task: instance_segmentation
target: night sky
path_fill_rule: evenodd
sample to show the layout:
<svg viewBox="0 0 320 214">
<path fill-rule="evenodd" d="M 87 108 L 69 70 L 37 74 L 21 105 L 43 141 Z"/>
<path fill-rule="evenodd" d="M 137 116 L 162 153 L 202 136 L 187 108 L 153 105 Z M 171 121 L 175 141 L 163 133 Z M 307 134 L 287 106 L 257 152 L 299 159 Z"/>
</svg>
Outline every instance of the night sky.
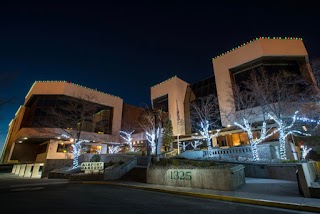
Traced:
<svg viewBox="0 0 320 214">
<path fill-rule="evenodd" d="M 10 1 L 0 0 L 0 77 L 10 75 L 9 80 L 0 82 L 0 96 L 4 98 L 13 97 L 15 102 L 0 108 L 0 152 L 4 143 L 9 123 L 19 106 L 23 104 L 25 95 L 35 80 L 66 80 L 103 91 L 121 97 L 125 103 L 140 106 L 146 103 L 150 105 L 150 87 L 175 75 L 188 82 L 192 83 L 213 75 L 211 58 L 238 45 L 256 37 L 265 36 L 284 36 L 302 37 L 309 54 L 310 58 L 320 57 L 320 14 L 315 1 L 302 1 L 298 3 L 291 1 L 255 1 L 248 3 L 244 1 L 225 1 L 205 3 L 198 1 L 111 1 L 53 1 Z"/>
</svg>

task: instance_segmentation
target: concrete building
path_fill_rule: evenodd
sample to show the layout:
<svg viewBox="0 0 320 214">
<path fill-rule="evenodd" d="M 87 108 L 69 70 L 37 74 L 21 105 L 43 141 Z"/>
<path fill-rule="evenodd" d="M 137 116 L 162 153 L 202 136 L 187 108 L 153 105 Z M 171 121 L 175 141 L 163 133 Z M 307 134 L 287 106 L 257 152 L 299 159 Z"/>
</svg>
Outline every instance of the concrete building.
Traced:
<svg viewBox="0 0 320 214">
<path fill-rule="evenodd" d="M 158 84 L 151 87 L 151 99 L 152 107 L 155 108 L 160 109 L 164 111 L 169 113 L 169 117 L 172 119 L 173 133 L 175 135 L 185 135 L 185 127 L 184 123 L 185 119 L 184 112 L 184 101 L 187 88 L 189 84 L 176 76 L 174 76 Z"/>
<path fill-rule="evenodd" d="M 24 104 L 20 107 L 9 125 L 9 130 L 3 152 L 1 158 L 1 162 L 43 163 L 49 159 L 72 159 L 73 155 L 71 151 L 71 146 L 76 138 L 85 140 L 83 144 L 83 152 L 92 153 L 107 153 L 108 143 L 119 142 L 118 134 L 121 128 L 123 101 L 121 98 L 76 84 L 64 81 L 35 81 L 25 98 Z M 77 130 L 81 130 L 81 135 L 77 136 Z M 86 114 L 84 117 L 78 116 L 82 114 Z"/>
<path fill-rule="evenodd" d="M 147 143 L 145 134 L 137 122 L 143 112 L 141 108 L 125 104 L 121 98 L 69 82 L 61 81 L 36 81 L 26 96 L 24 103 L 18 110 L 14 118 L 10 123 L 7 138 L 1 158 L 1 163 L 14 162 L 44 163 L 48 160 L 63 159 L 72 159 L 71 146 L 74 139 L 72 130 L 78 129 L 80 124 L 82 130 L 80 138 L 86 140 L 83 144 L 82 152 L 93 153 L 108 153 L 108 145 L 115 143 L 125 143 L 119 136 L 119 130 L 135 130 L 133 137 L 133 145 L 145 151 Z M 254 69 L 261 68 L 268 70 L 277 70 L 289 68 L 309 81 L 315 82 L 310 67 L 308 54 L 302 40 L 298 38 L 261 37 L 243 44 L 212 59 L 213 67 L 213 76 L 190 84 L 176 76 L 170 78 L 150 88 L 150 95 L 152 107 L 167 112 L 172 122 L 173 128 L 173 135 L 181 137 L 180 142 L 192 141 L 194 132 L 190 123 L 190 104 L 200 98 L 213 94 L 218 97 L 218 106 L 221 118 L 220 123 L 222 130 L 217 137 L 212 140 L 212 146 L 216 148 L 227 148 L 242 145 L 248 142 L 247 134 L 240 130 L 231 126 L 234 122 L 224 118 L 223 111 L 236 111 L 228 101 L 228 96 L 233 94 L 230 84 L 237 83 L 246 78 Z M 68 111 L 60 108 L 63 104 L 69 101 L 94 106 L 95 111 L 90 116 L 82 119 L 79 123 L 61 127 L 62 118 L 54 118 L 47 109 L 51 108 L 62 111 L 68 116 Z M 46 126 L 43 122 L 50 118 L 57 123 Z M 276 145 L 276 135 L 273 139 L 269 139 L 271 145 Z M 250 154 L 249 150 L 244 152 Z"/>
<path fill-rule="evenodd" d="M 301 76 L 307 80 L 316 83 L 310 67 L 309 60 L 307 51 L 303 43 L 302 39 L 298 38 L 287 37 L 283 38 L 279 37 L 260 37 L 236 47 L 212 59 L 215 80 L 220 109 L 226 112 L 235 112 L 234 106 L 230 105 L 228 100 L 233 93 L 231 86 L 230 88 L 231 83 L 240 84 L 240 82 L 248 78 L 251 72 L 255 69 L 263 68 L 268 72 L 278 72 L 283 69 L 287 69 Z M 232 125 L 234 121 L 227 120 L 221 112 L 222 126 L 226 127 Z"/>
</svg>

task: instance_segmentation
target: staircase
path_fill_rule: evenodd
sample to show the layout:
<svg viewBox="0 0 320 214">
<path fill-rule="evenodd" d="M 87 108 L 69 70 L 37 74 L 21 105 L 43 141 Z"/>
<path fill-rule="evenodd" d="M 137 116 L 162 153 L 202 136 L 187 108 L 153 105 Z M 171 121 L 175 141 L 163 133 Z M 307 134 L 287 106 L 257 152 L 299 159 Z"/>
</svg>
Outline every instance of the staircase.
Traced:
<svg viewBox="0 0 320 214">
<path fill-rule="evenodd" d="M 141 156 L 143 157 L 137 157 L 137 165 L 133 168 L 130 171 L 120 178 L 120 180 L 129 181 L 133 181 L 145 183 L 147 182 L 147 169 L 148 165 L 150 162 L 150 158 L 146 156 Z"/>
</svg>

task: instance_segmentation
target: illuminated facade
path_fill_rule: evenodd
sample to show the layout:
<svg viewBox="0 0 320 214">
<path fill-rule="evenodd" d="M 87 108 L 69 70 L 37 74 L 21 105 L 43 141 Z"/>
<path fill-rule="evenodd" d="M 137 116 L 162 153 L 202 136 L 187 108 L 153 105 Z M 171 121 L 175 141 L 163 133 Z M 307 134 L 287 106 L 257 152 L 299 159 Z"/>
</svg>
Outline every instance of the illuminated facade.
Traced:
<svg viewBox="0 0 320 214">
<path fill-rule="evenodd" d="M 234 94 L 230 86 L 233 83 L 239 84 L 244 80 L 248 79 L 250 73 L 255 70 L 264 69 L 269 73 L 278 72 L 282 70 L 287 70 L 296 74 L 300 75 L 304 78 L 315 83 L 315 81 L 310 68 L 308 54 L 304 45 L 302 39 L 289 37 L 284 38 L 274 37 L 261 37 L 246 43 L 245 43 L 212 59 L 214 73 L 220 109 L 226 112 L 236 112 L 235 108 L 227 100 L 231 98 L 228 96 Z M 233 121 L 230 121 L 221 114 L 222 126 L 226 127 L 233 124 Z M 262 118 L 257 118 L 258 120 Z"/>
<path fill-rule="evenodd" d="M 157 108 L 169 113 L 169 117 L 171 118 L 173 129 L 173 135 L 185 135 L 184 107 L 184 100 L 187 88 L 189 84 L 176 76 L 171 78 L 156 85 L 151 87 L 151 101 L 153 108 Z"/>
<path fill-rule="evenodd" d="M 50 132 L 42 132 L 38 130 L 38 124 L 45 120 L 48 116 L 46 109 L 59 109 L 59 106 L 67 100 L 94 103 L 97 109 L 92 118 L 81 122 L 82 134 L 81 138 L 89 141 L 83 144 L 82 151 L 90 153 L 108 153 L 108 143 L 125 143 L 119 136 L 120 130 L 127 130 L 134 129 L 132 145 L 144 151 L 147 143 L 144 129 L 138 128 L 138 124 L 129 124 L 133 121 L 137 122 L 142 113 L 141 108 L 124 104 L 121 98 L 69 82 L 61 81 L 36 81 L 25 98 L 25 102 L 18 110 L 14 118 L 10 123 L 7 137 L 0 162 L 43 162 L 48 159 L 73 159 L 70 149 L 72 142 L 70 137 L 61 131 L 61 127 L 52 125 L 46 127 Z M 203 80 L 190 84 L 175 76 L 149 88 L 152 107 L 167 112 L 172 122 L 174 136 L 181 136 L 181 141 L 190 141 L 194 140 L 190 134 L 194 134 L 190 122 L 190 104 L 200 98 L 213 94 L 218 97 L 218 107 L 220 111 L 221 119 L 220 124 L 222 129 L 218 136 L 212 140 L 213 147 L 230 147 L 248 144 L 248 135 L 241 130 L 230 127 L 234 123 L 224 117 L 223 111 L 237 112 L 231 105 L 228 100 L 233 91 L 230 87 L 231 83 L 241 84 L 243 80 L 247 79 L 250 72 L 262 68 L 271 73 L 283 69 L 288 69 L 310 81 L 315 82 L 309 63 L 308 54 L 302 40 L 298 38 L 261 37 L 243 44 L 212 59 L 213 67 L 213 76 Z M 277 136 L 272 137 L 267 141 L 277 141 Z M 259 132 L 253 132 L 253 137 L 257 136 Z M 261 118 L 256 117 L 257 122 Z"/>
<path fill-rule="evenodd" d="M 89 153 L 107 153 L 108 143 L 116 142 L 120 141 L 117 137 L 121 127 L 122 112 L 123 102 L 121 98 L 82 86 L 76 84 L 63 81 L 36 81 L 32 86 L 25 98 L 24 104 L 18 110 L 14 118 L 9 125 L 9 131 L 1 158 L 1 162 L 17 162 L 42 163 L 49 159 L 72 159 L 73 157 L 71 145 L 74 143 L 76 129 L 80 126 L 81 134 L 78 139 L 85 140 L 82 146 L 82 152 Z M 81 118 L 80 114 L 91 114 Z"/>
</svg>

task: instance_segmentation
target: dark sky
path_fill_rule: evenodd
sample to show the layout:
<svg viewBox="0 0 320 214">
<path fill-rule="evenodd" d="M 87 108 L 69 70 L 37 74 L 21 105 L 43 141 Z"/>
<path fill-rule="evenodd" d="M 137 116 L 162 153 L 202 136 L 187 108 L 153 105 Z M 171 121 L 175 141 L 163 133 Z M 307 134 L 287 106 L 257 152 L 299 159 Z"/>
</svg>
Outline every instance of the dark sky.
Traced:
<svg viewBox="0 0 320 214">
<path fill-rule="evenodd" d="M 150 104 L 150 87 L 175 75 L 190 83 L 203 79 L 213 74 L 211 58 L 240 44 L 256 37 L 265 36 L 287 36 L 302 37 L 308 52 L 311 58 L 320 56 L 320 14 L 315 1 L 265 1 L 226 1 L 202 3 L 195 1 L 91 1 L 26 1 L 0 0 L 0 76 L 8 74 L 12 77 L 10 81 L 6 81 L 7 85 L 1 82 L 0 97 L 15 97 L 15 103 L 0 108 L 0 152 L 5 139 L 8 125 L 19 105 L 23 104 L 24 97 L 35 80 L 65 80 L 73 82 L 119 96 L 127 103 L 140 106 L 145 103 Z"/>
</svg>

